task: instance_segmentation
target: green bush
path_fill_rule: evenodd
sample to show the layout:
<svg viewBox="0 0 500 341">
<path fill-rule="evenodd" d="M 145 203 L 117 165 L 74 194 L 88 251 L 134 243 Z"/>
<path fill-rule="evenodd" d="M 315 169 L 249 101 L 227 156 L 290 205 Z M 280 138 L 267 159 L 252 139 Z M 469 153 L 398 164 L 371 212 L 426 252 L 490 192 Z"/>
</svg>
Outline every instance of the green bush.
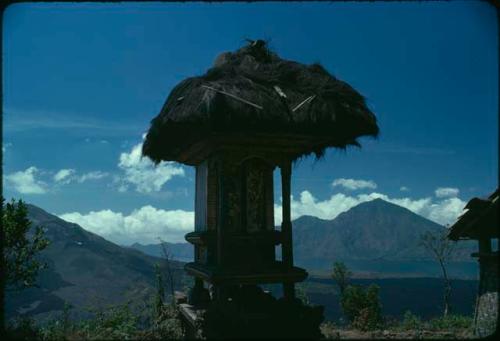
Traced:
<svg viewBox="0 0 500 341">
<path fill-rule="evenodd" d="M 6 339 L 27 340 L 37 340 L 41 338 L 40 333 L 33 320 L 29 317 L 21 316 L 7 324 L 5 332 Z"/>
<path fill-rule="evenodd" d="M 53 319 L 40 328 L 40 332 L 43 340 L 52 340 L 85 339 L 93 340 L 98 339 L 114 339 L 133 339 L 138 331 L 137 324 L 137 317 L 132 313 L 128 304 L 121 305 L 112 307 L 105 310 L 99 310 L 95 312 L 95 316 L 90 319 L 77 322 L 69 320 L 69 305 L 65 305 L 65 307 L 61 317 L 57 319 Z"/>
<path fill-rule="evenodd" d="M 420 318 L 412 313 L 412 312 L 408 310 L 405 313 L 401 324 L 401 328 L 404 330 L 417 330 L 422 328 L 422 322 Z"/>
<path fill-rule="evenodd" d="M 142 337 L 149 339 L 181 339 L 184 337 L 181 322 L 178 317 L 179 313 L 178 308 L 174 305 L 163 305 L 159 312 L 158 318 L 154 320 L 152 325 L 149 329 L 142 333 Z"/>
<path fill-rule="evenodd" d="M 468 329 L 472 328 L 473 318 L 469 316 L 451 314 L 444 317 L 435 318 L 430 320 L 428 324 L 431 329 L 436 330 L 451 330 L 464 329 Z"/>
<path fill-rule="evenodd" d="M 362 330 L 370 330 L 378 328 L 382 323 L 381 307 L 378 293 L 380 288 L 374 284 L 365 289 L 363 287 L 356 285 L 348 285 L 345 289 L 341 297 L 341 306 L 345 316 L 349 319 L 353 327 Z"/>
</svg>

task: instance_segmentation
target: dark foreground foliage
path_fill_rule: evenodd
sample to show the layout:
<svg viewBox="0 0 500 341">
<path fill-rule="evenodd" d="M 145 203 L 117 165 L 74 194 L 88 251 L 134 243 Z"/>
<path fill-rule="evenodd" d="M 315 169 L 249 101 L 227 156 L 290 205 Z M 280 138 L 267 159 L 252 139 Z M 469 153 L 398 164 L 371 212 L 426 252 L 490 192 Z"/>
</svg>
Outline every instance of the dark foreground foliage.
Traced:
<svg viewBox="0 0 500 341">
<path fill-rule="evenodd" d="M 49 245 L 49 241 L 44 236 L 43 227 L 37 226 L 34 231 L 30 234 L 31 222 L 28 218 L 28 213 L 26 204 L 21 200 L 4 203 L 4 199 L 2 196 L 2 224 L 1 235 L 3 250 L 4 269 L 3 274 L 5 274 L 4 281 L 7 291 L 20 290 L 31 287 L 36 286 L 36 281 L 39 270 L 45 268 L 46 264 L 39 261 L 38 257 L 39 253 Z"/>
<path fill-rule="evenodd" d="M 41 325 L 36 325 L 34 321 L 28 317 L 22 317 L 8 324 L 6 332 L 7 339 L 30 340 L 128 340 L 137 339 L 160 340 L 167 339 L 172 340 L 184 338 L 180 322 L 177 317 L 178 312 L 176 307 L 172 305 L 164 305 L 158 317 L 153 317 L 157 313 L 149 311 L 140 313 L 133 312 L 129 304 L 124 304 L 97 311 L 92 319 L 77 321 L 70 320 L 70 308 L 68 304 L 61 315 Z"/>
</svg>

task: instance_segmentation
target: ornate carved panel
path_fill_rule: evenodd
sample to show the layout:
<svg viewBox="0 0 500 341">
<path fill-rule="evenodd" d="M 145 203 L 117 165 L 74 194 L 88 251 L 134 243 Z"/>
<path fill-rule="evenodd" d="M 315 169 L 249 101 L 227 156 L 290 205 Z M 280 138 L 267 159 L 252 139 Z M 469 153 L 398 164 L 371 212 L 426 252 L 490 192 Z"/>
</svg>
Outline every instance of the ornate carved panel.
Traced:
<svg viewBox="0 0 500 341">
<path fill-rule="evenodd" d="M 250 233 L 261 231 L 266 229 L 267 203 L 267 192 L 273 190 L 265 187 L 270 182 L 266 180 L 271 176 L 272 178 L 272 171 L 266 162 L 260 159 L 255 158 L 246 161 L 243 165 L 243 178 L 245 193 L 243 194 L 245 197 L 245 202 L 242 206 L 246 208 L 245 223 L 246 231 Z"/>
</svg>

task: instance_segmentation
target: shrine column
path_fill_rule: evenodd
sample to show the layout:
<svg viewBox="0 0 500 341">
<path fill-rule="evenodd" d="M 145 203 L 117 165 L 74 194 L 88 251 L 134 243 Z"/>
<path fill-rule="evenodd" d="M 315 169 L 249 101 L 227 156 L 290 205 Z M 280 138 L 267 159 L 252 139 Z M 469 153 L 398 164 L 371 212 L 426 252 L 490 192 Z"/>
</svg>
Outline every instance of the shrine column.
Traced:
<svg viewBox="0 0 500 341">
<path fill-rule="evenodd" d="M 282 239 L 282 259 L 283 263 L 287 269 L 291 269 L 293 265 L 292 227 L 291 220 L 290 197 L 291 191 L 290 189 L 291 185 L 291 161 L 286 161 L 280 168 L 281 172 L 282 188 L 282 223 L 281 227 Z M 291 299 L 295 298 L 295 292 L 294 283 L 288 282 L 284 282 L 283 287 L 284 295 L 285 299 Z"/>
</svg>

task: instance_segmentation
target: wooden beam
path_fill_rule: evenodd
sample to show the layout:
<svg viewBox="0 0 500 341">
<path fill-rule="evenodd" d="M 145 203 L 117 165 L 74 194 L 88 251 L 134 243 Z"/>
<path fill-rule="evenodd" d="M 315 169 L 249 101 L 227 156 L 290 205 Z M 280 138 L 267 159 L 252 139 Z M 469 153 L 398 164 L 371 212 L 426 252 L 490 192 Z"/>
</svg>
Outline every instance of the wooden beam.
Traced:
<svg viewBox="0 0 500 341">
<path fill-rule="evenodd" d="M 282 222 L 281 229 L 283 238 L 282 249 L 282 260 L 286 268 L 293 269 L 293 255 L 291 213 L 291 206 L 290 202 L 291 190 L 291 161 L 287 161 L 280 167 L 282 184 Z M 284 282 L 283 287 L 285 299 L 295 299 L 295 289 L 293 283 Z"/>
</svg>

